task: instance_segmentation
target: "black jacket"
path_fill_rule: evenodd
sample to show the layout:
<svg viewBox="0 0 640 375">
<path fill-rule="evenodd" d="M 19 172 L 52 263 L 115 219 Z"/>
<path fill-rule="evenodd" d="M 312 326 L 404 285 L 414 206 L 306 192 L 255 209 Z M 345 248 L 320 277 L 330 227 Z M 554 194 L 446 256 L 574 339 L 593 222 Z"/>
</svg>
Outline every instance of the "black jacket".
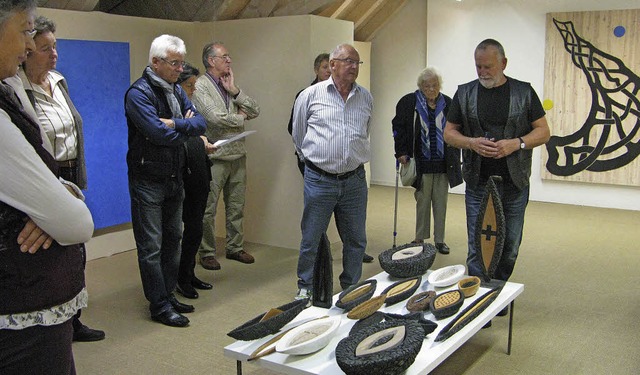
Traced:
<svg viewBox="0 0 640 375">
<path fill-rule="evenodd" d="M 396 105 L 396 114 L 392 121 L 394 140 L 396 158 L 406 155 L 412 158 L 421 154 L 421 125 L 418 112 L 416 110 L 416 102 L 415 93 L 409 93 L 401 98 Z M 449 187 L 454 187 L 462 183 L 462 175 L 460 163 L 460 150 L 456 148 L 446 145 L 445 152 L 445 168 L 449 182 Z M 417 175 L 419 176 L 424 173 L 432 173 L 427 164 L 416 163 Z M 452 99 L 443 94 L 445 99 L 445 107 L 444 111 L 445 117 Z M 421 187 L 421 178 L 417 178 L 413 185 L 418 191 Z"/>
</svg>

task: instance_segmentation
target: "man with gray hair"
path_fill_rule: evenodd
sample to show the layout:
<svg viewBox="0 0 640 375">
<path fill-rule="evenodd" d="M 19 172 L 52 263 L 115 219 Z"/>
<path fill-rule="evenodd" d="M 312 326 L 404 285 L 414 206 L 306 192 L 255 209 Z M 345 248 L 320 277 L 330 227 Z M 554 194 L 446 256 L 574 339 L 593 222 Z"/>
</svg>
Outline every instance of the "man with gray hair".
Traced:
<svg viewBox="0 0 640 375">
<path fill-rule="evenodd" d="M 200 262 L 204 269 L 215 270 L 222 268 L 216 258 L 215 229 L 215 218 L 219 197 L 223 192 L 226 215 L 226 258 L 247 264 L 254 263 L 254 258 L 244 250 L 243 216 L 246 185 L 246 152 L 245 143 L 242 139 L 222 146 L 209 156 L 212 162 L 211 172 L 212 181 L 203 223 L 203 237 L 199 250 Z M 202 59 L 206 72 L 196 82 L 196 90 L 193 96 L 194 103 L 205 119 L 207 124 L 206 136 L 213 141 L 231 137 L 244 132 L 246 121 L 258 117 L 260 109 L 257 102 L 236 86 L 234 74 L 231 68 L 231 57 L 222 42 L 211 42 L 203 48 Z"/>
<path fill-rule="evenodd" d="M 501 176 L 497 186 L 503 209 L 506 223 L 504 246 L 493 278 L 507 282 L 514 269 L 523 235 L 525 213 L 529 198 L 532 150 L 548 141 L 550 132 L 543 107 L 536 93 L 529 83 L 517 80 L 504 74 L 507 62 L 503 46 L 495 39 L 485 39 L 473 51 L 478 79 L 459 86 L 451 103 L 444 132 L 445 142 L 463 150 L 463 176 L 466 183 L 465 200 L 467 220 L 468 246 L 467 266 L 469 276 L 483 276 L 482 253 L 476 244 L 477 229 L 476 225 L 488 180 L 494 176 Z M 505 316 L 508 312 L 507 306 L 497 316 Z"/>
<path fill-rule="evenodd" d="M 129 148 L 127 158 L 133 229 L 136 242 L 140 272 L 145 296 L 150 301 L 150 311 L 152 319 L 169 326 L 186 327 L 190 320 L 181 314 L 194 311 L 194 306 L 178 302 L 173 293 L 176 287 L 180 256 L 180 247 L 182 219 L 182 205 L 184 194 L 182 177 L 185 164 L 184 144 L 189 137 L 203 135 L 206 127 L 205 120 L 196 110 L 181 87 L 175 83 L 183 69 L 186 50 L 184 43 L 180 38 L 169 35 L 161 35 L 152 41 L 149 57 L 149 64 L 145 69 L 141 78 L 134 82 L 125 95 L 125 112 L 127 120 Z"/>
<path fill-rule="evenodd" d="M 313 273 L 315 260 L 322 234 L 327 230 L 330 219 L 333 213 L 343 246 L 343 271 L 339 277 L 341 287 L 345 289 L 359 281 L 362 273 L 362 263 L 367 242 L 366 235 L 366 211 L 368 194 L 364 164 L 370 160 L 369 132 L 373 101 L 371 94 L 355 82 L 362 62 L 356 49 L 348 44 L 340 44 L 330 54 L 331 77 L 304 90 L 297 98 L 294 107 L 292 135 L 297 154 L 305 164 L 304 181 L 304 210 L 301 224 L 302 236 L 297 270 L 298 280 L 298 292 L 296 299 L 312 299 Z"/>
</svg>

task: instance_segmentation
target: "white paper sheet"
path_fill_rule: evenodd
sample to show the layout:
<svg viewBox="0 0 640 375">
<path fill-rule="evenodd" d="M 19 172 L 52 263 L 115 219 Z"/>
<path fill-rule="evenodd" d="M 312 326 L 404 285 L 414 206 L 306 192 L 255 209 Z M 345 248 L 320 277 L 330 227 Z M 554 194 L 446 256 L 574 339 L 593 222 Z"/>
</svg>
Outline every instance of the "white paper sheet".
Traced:
<svg viewBox="0 0 640 375">
<path fill-rule="evenodd" d="M 216 147 L 220 147 L 243 138 L 251 134 L 256 132 L 256 130 L 250 130 L 239 134 L 227 139 L 221 139 L 217 141 L 212 144 Z"/>
</svg>

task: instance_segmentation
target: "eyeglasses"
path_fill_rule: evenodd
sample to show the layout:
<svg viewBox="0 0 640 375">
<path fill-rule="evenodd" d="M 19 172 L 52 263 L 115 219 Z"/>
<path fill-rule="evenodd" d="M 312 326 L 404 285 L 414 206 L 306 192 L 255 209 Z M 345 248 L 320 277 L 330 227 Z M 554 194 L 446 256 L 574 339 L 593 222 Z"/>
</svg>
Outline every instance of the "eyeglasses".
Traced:
<svg viewBox="0 0 640 375">
<path fill-rule="evenodd" d="M 359 66 L 363 64 L 363 61 L 359 61 L 348 58 L 340 59 L 342 58 L 335 58 L 332 60 L 335 60 L 340 61 L 352 66 Z"/>
<path fill-rule="evenodd" d="M 168 60 L 164 58 L 160 58 L 160 59 L 174 68 L 178 68 L 179 67 L 184 68 L 186 64 L 186 62 L 177 60 L 169 61 Z"/>
<path fill-rule="evenodd" d="M 214 58 L 220 58 L 224 60 L 229 60 L 229 61 L 231 60 L 231 56 L 229 54 L 225 54 L 221 56 L 211 56 Z"/>
</svg>

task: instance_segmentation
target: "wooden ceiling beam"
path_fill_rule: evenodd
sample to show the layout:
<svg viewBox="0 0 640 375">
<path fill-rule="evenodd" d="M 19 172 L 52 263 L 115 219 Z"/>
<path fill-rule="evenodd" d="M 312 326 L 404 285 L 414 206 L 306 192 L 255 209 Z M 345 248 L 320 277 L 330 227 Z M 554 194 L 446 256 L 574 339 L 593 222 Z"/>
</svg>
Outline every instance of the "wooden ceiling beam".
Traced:
<svg viewBox="0 0 640 375">
<path fill-rule="evenodd" d="M 369 22 L 364 23 L 360 28 L 356 28 L 354 35 L 354 40 L 359 41 L 368 42 L 372 40 L 377 32 L 406 4 L 407 0 L 389 0 L 384 2 L 384 7 L 371 18 Z"/>
<path fill-rule="evenodd" d="M 344 0 L 342 3 L 330 17 L 331 18 L 335 18 L 344 20 L 347 16 L 357 4 L 358 3 L 354 0 Z"/>
<path fill-rule="evenodd" d="M 369 8 L 354 21 L 354 28 L 357 29 L 361 27 L 365 24 L 382 9 L 383 5 L 388 1 L 386 0 L 376 0 Z"/>
<path fill-rule="evenodd" d="M 293 0 L 289 1 L 279 1 L 284 4 L 281 5 L 274 11 L 273 16 L 279 16 L 300 15 L 313 14 L 317 15 L 336 2 L 334 0 Z"/>
<path fill-rule="evenodd" d="M 245 19 L 250 18 L 259 18 L 272 16 L 272 15 L 278 4 L 280 0 L 251 0 L 250 2 L 240 14 L 239 18 Z"/>
<path fill-rule="evenodd" d="M 93 11 L 96 7 L 98 3 L 98 0 L 47 0 L 45 1 L 40 1 L 39 4 L 40 7 L 59 9 L 67 10 L 84 11 Z"/>
<path fill-rule="evenodd" d="M 218 13 L 215 17 L 215 20 L 220 20 L 218 21 L 237 19 L 241 13 L 247 6 L 251 0 L 223 0 L 218 9 Z"/>
</svg>

